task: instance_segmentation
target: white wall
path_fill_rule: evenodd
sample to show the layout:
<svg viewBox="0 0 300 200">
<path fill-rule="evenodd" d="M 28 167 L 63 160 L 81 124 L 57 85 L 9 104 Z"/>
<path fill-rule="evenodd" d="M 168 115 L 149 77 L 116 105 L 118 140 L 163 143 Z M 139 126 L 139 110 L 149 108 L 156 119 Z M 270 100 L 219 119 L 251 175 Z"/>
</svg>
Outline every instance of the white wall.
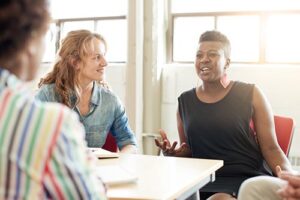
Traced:
<svg viewBox="0 0 300 200">
<path fill-rule="evenodd" d="M 265 66 L 247 65 L 232 65 L 228 71 L 229 77 L 233 80 L 238 80 L 251 83 L 254 83 L 261 88 L 270 102 L 273 109 L 274 114 L 283 115 L 293 117 L 296 122 L 296 127 L 289 156 L 300 156 L 300 148 L 296 146 L 300 141 L 300 82 L 300 66 L 264 65 Z M 162 107 L 161 120 L 162 128 L 166 130 L 170 135 L 172 139 L 178 139 L 176 125 L 176 120 L 177 98 L 180 93 L 193 87 L 200 83 L 194 71 L 194 66 L 190 65 L 175 66 L 171 65 L 164 68 L 162 82 Z"/>
</svg>

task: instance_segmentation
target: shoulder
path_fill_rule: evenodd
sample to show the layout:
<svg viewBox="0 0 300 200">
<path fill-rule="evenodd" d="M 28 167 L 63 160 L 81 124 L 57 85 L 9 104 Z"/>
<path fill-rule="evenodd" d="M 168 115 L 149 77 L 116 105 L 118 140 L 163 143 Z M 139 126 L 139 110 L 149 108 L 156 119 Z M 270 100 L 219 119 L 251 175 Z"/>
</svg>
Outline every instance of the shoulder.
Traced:
<svg viewBox="0 0 300 200">
<path fill-rule="evenodd" d="M 39 90 L 46 91 L 54 90 L 55 86 L 54 82 L 53 84 L 43 84 L 39 89 Z"/>
<path fill-rule="evenodd" d="M 111 90 L 103 87 L 97 84 L 96 85 L 95 90 L 96 88 L 96 94 L 98 99 L 101 99 L 101 101 L 113 103 L 119 103 L 121 102 L 118 96 Z"/>
<path fill-rule="evenodd" d="M 240 96 L 242 98 L 248 98 L 252 96 L 253 96 L 255 85 L 251 83 L 247 83 L 238 81 L 235 81 L 233 86 L 232 87 L 232 92 L 230 92 L 236 95 L 236 96 Z"/>
<path fill-rule="evenodd" d="M 84 130 L 77 114 L 66 106 L 62 104 L 54 102 L 48 102 L 34 101 L 33 104 L 37 111 L 39 111 L 40 115 L 40 122 L 41 126 L 45 127 L 46 131 L 49 131 L 49 134 L 56 134 L 52 132 L 58 132 L 58 134 L 64 135 L 65 138 L 73 139 L 77 138 L 84 139 L 83 135 L 84 131 Z M 51 127 L 49 127 L 49 124 L 51 124 Z"/>
<path fill-rule="evenodd" d="M 41 86 L 37 91 L 35 95 L 35 98 L 43 101 L 57 101 L 55 93 L 55 84 L 45 84 Z"/>
<path fill-rule="evenodd" d="M 55 130 L 59 130 L 66 122 L 77 123 L 78 119 L 77 115 L 67 107 L 61 104 L 55 103 L 42 102 L 34 98 L 30 92 L 27 93 L 18 91 L 11 91 L 7 96 L 7 100 L 5 105 L 0 105 L 0 109 L 1 106 L 5 106 L 6 111 L 11 113 L 11 118 L 19 116 L 22 120 L 28 120 L 28 123 L 34 124 L 42 128 L 45 135 L 46 133 L 50 134 Z"/>
<path fill-rule="evenodd" d="M 45 84 L 43 85 L 38 89 L 37 94 L 41 94 L 40 93 L 44 94 L 48 96 L 54 96 L 55 92 L 55 84 Z"/>
<path fill-rule="evenodd" d="M 247 89 L 254 90 L 252 89 L 256 86 L 252 83 L 247 83 L 239 81 L 235 81 L 234 84 L 235 88 L 242 89 L 240 90 Z"/>
<path fill-rule="evenodd" d="M 182 92 L 178 98 L 179 99 L 186 98 L 190 98 L 190 97 L 195 95 L 195 92 L 196 88 L 192 88 L 192 89 Z"/>
<path fill-rule="evenodd" d="M 78 116 L 70 109 L 66 106 L 62 104 L 54 102 L 43 102 L 34 100 L 33 99 L 32 104 L 37 110 L 43 111 L 43 114 L 48 120 L 53 119 L 53 120 L 58 122 L 61 123 L 65 121 L 67 122 L 70 121 L 76 121 L 78 120 Z M 57 117 L 52 117 L 55 116 Z"/>
<path fill-rule="evenodd" d="M 192 89 L 185 91 L 177 98 L 179 111 L 180 113 L 182 110 L 182 108 L 187 107 L 191 107 L 189 106 L 194 105 L 194 103 L 197 98 L 195 98 L 196 96 L 196 91 L 195 93 L 196 88 L 192 88 Z"/>
</svg>

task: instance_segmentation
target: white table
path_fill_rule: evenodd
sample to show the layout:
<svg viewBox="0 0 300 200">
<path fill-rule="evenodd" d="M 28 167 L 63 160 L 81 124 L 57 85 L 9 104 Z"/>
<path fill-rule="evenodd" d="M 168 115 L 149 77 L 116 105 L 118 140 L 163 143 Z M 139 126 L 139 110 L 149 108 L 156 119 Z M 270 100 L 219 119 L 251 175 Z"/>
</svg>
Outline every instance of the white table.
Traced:
<svg viewBox="0 0 300 200">
<path fill-rule="evenodd" d="M 127 154 L 121 154 L 119 158 L 107 159 L 99 159 L 97 165 L 118 165 L 133 173 L 138 174 L 138 181 L 134 183 L 122 184 L 109 187 L 107 193 L 109 199 L 145 199 L 149 200 L 160 199 L 166 200 L 177 199 L 185 199 L 196 192 L 207 183 L 214 181 L 215 175 L 215 171 L 223 166 L 223 160 L 194 159 L 190 158 L 164 157 L 162 156 L 137 155 Z"/>
</svg>

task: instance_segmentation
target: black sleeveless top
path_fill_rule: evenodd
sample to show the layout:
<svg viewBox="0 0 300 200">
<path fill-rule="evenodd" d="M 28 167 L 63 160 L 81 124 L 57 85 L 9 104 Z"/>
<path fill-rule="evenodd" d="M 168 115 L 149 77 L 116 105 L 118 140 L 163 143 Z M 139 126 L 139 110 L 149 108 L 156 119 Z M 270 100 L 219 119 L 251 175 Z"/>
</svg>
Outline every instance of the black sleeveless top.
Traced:
<svg viewBox="0 0 300 200">
<path fill-rule="evenodd" d="M 181 117 L 188 144 L 192 152 L 192 156 L 195 158 L 217 159 L 224 160 L 224 166 L 216 172 L 216 181 L 203 188 L 204 191 L 221 192 L 232 192 L 237 194 L 240 184 L 247 178 L 259 175 L 271 175 L 271 170 L 267 167 L 255 138 L 252 130 L 249 126 L 253 111 L 252 104 L 253 89 L 255 85 L 239 82 L 234 82 L 232 87 L 226 96 L 218 102 L 212 103 L 205 103 L 198 99 L 195 88 L 185 92 L 178 98 L 179 108 L 179 113 Z"/>
</svg>

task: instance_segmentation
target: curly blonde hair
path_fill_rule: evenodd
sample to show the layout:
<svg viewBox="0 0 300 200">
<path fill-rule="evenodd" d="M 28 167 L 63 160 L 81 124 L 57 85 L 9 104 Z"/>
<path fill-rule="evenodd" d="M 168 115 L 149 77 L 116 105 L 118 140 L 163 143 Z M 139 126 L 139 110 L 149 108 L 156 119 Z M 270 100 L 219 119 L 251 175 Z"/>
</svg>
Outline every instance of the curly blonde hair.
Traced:
<svg viewBox="0 0 300 200">
<path fill-rule="evenodd" d="M 85 63 L 85 58 L 88 56 L 89 50 L 91 47 L 91 42 L 93 38 L 97 38 L 104 43 L 105 47 L 107 46 L 105 39 L 99 34 L 91 32 L 87 30 L 78 30 L 74 31 L 70 31 L 67 35 L 62 41 L 60 48 L 58 52 L 58 57 L 54 65 L 53 70 L 46 75 L 46 77 L 41 79 L 38 86 L 40 87 L 44 84 L 55 84 L 55 93 L 59 97 L 61 102 L 69 107 L 75 106 L 71 104 L 70 97 L 73 93 L 77 98 L 77 104 L 80 99 L 80 95 L 78 91 L 79 85 L 78 78 L 78 74 L 75 68 L 76 64 L 81 61 Z"/>
</svg>

